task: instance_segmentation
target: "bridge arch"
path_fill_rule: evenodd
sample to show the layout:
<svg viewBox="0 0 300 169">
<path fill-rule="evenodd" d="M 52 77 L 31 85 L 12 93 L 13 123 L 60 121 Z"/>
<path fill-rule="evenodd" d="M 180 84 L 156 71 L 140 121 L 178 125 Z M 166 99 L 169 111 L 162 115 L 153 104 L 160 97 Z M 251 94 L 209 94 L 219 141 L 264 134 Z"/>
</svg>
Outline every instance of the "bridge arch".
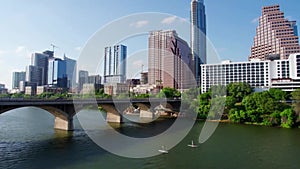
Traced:
<svg viewBox="0 0 300 169">
<path fill-rule="evenodd" d="M 54 127 L 55 129 L 66 130 L 72 130 L 74 129 L 73 122 L 73 115 L 75 115 L 75 112 L 71 114 L 69 114 L 65 112 L 58 108 L 51 106 L 8 106 L 4 108 L 2 107 L 0 111 L 0 114 L 2 114 L 9 111 L 21 108 L 26 108 L 26 107 L 30 108 L 31 107 L 38 108 L 44 110 L 49 113 L 53 115 L 55 119 L 54 123 Z"/>
</svg>

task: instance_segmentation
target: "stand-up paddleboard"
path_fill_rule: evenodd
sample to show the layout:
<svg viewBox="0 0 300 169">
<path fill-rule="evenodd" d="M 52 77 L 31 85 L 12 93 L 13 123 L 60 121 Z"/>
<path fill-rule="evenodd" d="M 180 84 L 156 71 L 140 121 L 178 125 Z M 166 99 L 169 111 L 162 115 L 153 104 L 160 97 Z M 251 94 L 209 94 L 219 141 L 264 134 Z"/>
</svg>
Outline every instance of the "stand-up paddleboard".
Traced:
<svg viewBox="0 0 300 169">
<path fill-rule="evenodd" d="M 193 139 L 191 143 L 192 144 L 187 145 L 190 147 L 195 148 L 199 146 L 197 144 L 196 146 L 193 142 Z"/>
<path fill-rule="evenodd" d="M 164 154 L 167 154 L 168 152 L 168 150 L 166 150 L 165 146 L 161 146 L 161 149 L 157 150 L 160 152 Z"/>
</svg>

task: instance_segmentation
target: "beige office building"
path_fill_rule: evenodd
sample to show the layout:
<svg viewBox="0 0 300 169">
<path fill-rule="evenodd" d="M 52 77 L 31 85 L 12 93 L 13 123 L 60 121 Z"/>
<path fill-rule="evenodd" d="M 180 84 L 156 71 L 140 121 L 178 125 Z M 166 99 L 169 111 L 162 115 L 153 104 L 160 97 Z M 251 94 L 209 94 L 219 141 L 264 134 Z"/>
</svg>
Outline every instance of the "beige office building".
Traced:
<svg viewBox="0 0 300 169">
<path fill-rule="evenodd" d="M 148 83 L 151 85 L 155 85 L 165 87 L 169 87 L 179 89 L 185 89 L 189 87 L 189 82 L 192 78 L 193 74 L 191 69 L 192 67 L 192 58 L 191 51 L 186 41 L 185 41 L 178 36 L 175 30 L 162 30 L 158 31 L 154 31 L 150 32 L 149 40 L 148 67 Z"/>
<path fill-rule="evenodd" d="M 265 60 L 269 57 L 280 57 L 280 59 L 288 59 L 289 55 L 300 52 L 300 48 L 298 38 L 298 32 L 296 24 L 296 21 L 290 21 L 284 17 L 284 12 L 280 11 L 279 5 L 274 5 L 272 6 L 266 6 L 262 8 L 262 15 L 259 19 L 259 25 L 256 30 L 256 35 L 254 38 L 254 44 L 251 49 L 251 55 L 249 56 L 249 60 Z"/>
</svg>

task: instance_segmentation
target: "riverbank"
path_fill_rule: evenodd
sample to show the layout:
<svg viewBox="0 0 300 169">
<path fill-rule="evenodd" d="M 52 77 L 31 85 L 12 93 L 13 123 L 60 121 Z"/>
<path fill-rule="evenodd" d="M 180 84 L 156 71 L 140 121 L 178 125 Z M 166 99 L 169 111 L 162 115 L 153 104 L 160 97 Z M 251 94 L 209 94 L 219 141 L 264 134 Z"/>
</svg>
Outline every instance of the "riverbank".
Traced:
<svg viewBox="0 0 300 169">
<path fill-rule="evenodd" d="M 263 124 L 265 123 L 250 123 L 252 122 L 239 123 L 228 120 L 230 119 L 222 120 L 212 120 L 200 119 L 196 119 L 196 121 L 206 122 L 206 121 L 210 122 L 221 123 L 229 123 L 236 124 L 247 125 L 262 126 L 277 128 L 288 128 L 286 127 L 278 126 L 274 126 Z M 297 128 L 300 129 L 300 126 L 296 127 L 291 127 L 287 129 L 293 129 Z"/>
</svg>

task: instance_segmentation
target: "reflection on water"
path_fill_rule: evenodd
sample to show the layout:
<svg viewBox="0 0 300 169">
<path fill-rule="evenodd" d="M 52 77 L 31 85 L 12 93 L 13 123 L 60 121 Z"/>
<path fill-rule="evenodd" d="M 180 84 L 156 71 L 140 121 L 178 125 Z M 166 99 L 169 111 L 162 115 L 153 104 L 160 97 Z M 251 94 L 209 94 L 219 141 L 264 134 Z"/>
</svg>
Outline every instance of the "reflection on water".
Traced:
<svg viewBox="0 0 300 169">
<path fill-rule="evenodd" d="M 61 131 L 53 129 L 54 118 L 51 114 L 36 108 L 24 108 L 5 113 L 0 115 L 0 168 L 23 168 L 38 169 L 43 168 L 47 169 L 58 168 L 99 168 L 146 169 L 160 168 L 164 169 L 195 168 L 247 168 L 299 168 L 298 163 L 298 156 L 300 153 L 300 129 L 286 129 L 252 126 L 228 124 L 221 124 L 218 128 L 213 136 L 205 143 L 194 149 L 187 146 L 192 140 L 196 141 L 203 124 L 199 122 L 197 122 L 189 135 L 167 154 L 145 159 L 131 159 L 119 157 L 108 152 L 100 148 L 88 138 L 86 134 L 81 128 L 76 118 L 74 120 L 75 126 L 75 130 L 72 132 Z M 160 122 L 156 122 L 149 124 L 127 123 L 115 126 L 119 132 L 125 133 L 129 135 L 138 135 L 141 137 L 147 137 L 153 133 L 162 131 L 170 126 L 173 122 L 172 119 Z"/>
</svg>

